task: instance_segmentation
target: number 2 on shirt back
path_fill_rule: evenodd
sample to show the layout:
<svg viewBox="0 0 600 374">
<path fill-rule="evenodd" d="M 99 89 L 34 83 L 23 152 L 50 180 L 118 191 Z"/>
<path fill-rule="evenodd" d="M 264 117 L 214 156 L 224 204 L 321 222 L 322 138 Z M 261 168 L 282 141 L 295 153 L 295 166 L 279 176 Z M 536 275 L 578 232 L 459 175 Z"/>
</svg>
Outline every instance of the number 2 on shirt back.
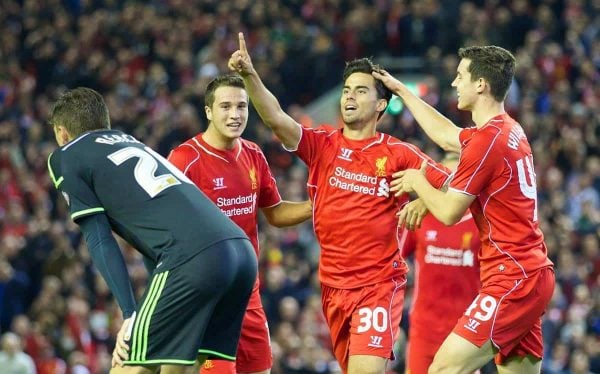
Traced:
<svg viewBox="0 0 600 374">
<path fill-rule="evenodd" d="M 134 171 L 134 176 L 136 181 L 148 194 L 152 198 L 167 188 L 180 184 L 183 182 L 191 184 L 193 183 L 178 169 L 164 159 L 164 158 L 148 147 L 142 149 L 135 147 L 127 147 L 114 152 L 107 156 L 115 165 L 119 166 L 124 162 L 131 158 L 138 158 Z M 172 173 L 167 173 L 156 176 L 155 174 L 158 167 L 158 161 Z"/>
</svg>

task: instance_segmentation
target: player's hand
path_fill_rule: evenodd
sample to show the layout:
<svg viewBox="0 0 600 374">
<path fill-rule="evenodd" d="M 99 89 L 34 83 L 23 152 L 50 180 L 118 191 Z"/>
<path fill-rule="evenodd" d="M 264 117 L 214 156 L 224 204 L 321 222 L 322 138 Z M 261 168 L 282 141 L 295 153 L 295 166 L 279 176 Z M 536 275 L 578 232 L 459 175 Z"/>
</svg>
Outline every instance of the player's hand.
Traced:
<svg viewBox="0 0 600 374">
<path fill-rule="evenodd" d="M 243 76 L 245 76 L 249 74 L 253 71 L 253 67 L 251 59 L 247 49 L 243 33 L 241 32 L 238 34 L 239 38 L 239 49 L 232 54 L 229 60 L 228 65 L 229 69 Z"/>
<path fill-rule="evenodd" d="M 129 358 L 129 347 L 126 341 L 129 341 L 131 336 L 133 324 L 133 320 L 135 317 L 135 312 L 133 317 L 124 320 L 123 324 L 117 335 L 116 343 L 113 352 L 111 365 L 113 368 L 117 366 L 123 367 L 124 362 Z"/>
<path fill-rule="evenodd" d="M 390 73 L 383 69 L 379 69 L 372 72 L 372 76 L 376 79 L 380 80 L 385 86 L 393 92 L 396 93 L 400 92 L 402 89 L 406 89 L 406 86 L 401 82 L 392 76 Z"/>
<path fill-rule="evenodd" d="M 409 202 L 397 213 L 399 220 L 398 224 L 412 231 L 420 227 L 424 217 L 428 214 L 428 210 L 422 200 L 420 198 Z"/>
<path fill-rule="evenodd" d="M 395 196 L 399 196 L 405 193 L 410 193 L 415 191 L 414 186 L 420 179 L 425 177 L 425 173 L 427 165 L 427 161 L 423 161 L 420 169 L 408 169 L 394 173 L 392 176 L 394 178 L 390 183 L 390 191 L 395 192 Z"/>
</svg>

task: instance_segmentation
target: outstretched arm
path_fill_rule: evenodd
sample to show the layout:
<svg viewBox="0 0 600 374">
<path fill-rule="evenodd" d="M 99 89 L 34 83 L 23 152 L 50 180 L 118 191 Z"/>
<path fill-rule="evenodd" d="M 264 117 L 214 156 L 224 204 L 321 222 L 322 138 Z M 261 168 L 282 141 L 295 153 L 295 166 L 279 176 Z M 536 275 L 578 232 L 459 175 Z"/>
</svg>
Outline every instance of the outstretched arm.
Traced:
<svg viewBox="0 0 600 374">
<path fill-rule="evenodd" d="M 372 73 L 375 78 L 382 81 L 394 94 L 401 98 L 403 102 L 410 111 L 419 125 L 425 132 L 429 138 L 446 151 L 456 152 L 460 152 L 460 148 L 459 133 L 461 129 L 431 106 L 414 94 L 401 82 L 393 77 L 386 70 L 379 70 Z"/>
<path fill-rule="evenodd" d="M 261 209 L 270 224 L 277 227 L 284 227 L 298 224 L 312 217 L 312 205 L 310 200 L 305 200 L 307 201 L 299 202 L 283 201 L 279 204 L 275 206 Z"/>
<path fill-rule="evenodd" d="M 301 133 L 301 126 L 283 111 L 277 99 L 264 85 L 258 74 L 254 68 L 245 43 L 243 33 L 239 33 L 239 50 L 235 51 L 230 58 L 228 65 L 231 70 L 240 74 L 244 81 L 245 87 L 253 104 L 264 123 L 271 128 L 286 148 L 291 149 L 295 149 L 300 141 Z"/>
</svg>

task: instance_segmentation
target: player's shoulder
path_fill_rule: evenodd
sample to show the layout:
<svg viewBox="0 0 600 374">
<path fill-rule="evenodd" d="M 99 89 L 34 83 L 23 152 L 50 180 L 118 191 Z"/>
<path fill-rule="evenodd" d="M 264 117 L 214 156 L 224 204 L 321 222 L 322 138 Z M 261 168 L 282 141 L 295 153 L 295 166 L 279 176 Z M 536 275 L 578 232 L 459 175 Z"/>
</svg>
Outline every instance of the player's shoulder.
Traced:
<svg viewBox="0 0 600 374">
<path fill-rule="evenodd" d="M 308 132 L 324 136 L 331 136 L 337 134 L 341 134 L 339 126 L 335 126 L 331 124 L 324 123 L 314 127 L 302 127 L 303 132 Z"/>
<path fill-rule="evenodd" d="M 380 133 L 382 138 L 381 139 L 381 144 L 386 147 L 396 151 L 400 150 L 401 151 L 420 152 L 420 149 L 415 145 L 405 141 L 403 141 L 393 136 L 384 133 Z"/>
<path fill-rule="evenodd" d="M 203 148 L 201 144 L 198 140 L 196 136 L 183 142 L 172 149 L 170 155 L 177 154 L 189 156 L 198 156 L 200 152 L 201 152 Z"/>
<path fill-rule="evenodd" d="M 468 144 L 472 147 L 480 148 L 482 147 L 487 148 L 499 143 L 497 142 L 502 135 L 504 126 L 502 122 L 491 122 L 491 121 L 481 128 L 470 127 L 462 130 L 460 138 L 464 146 Z"/>
<path fill-rule="evenodd" d="M 47 161 L 47 165 L 49 174 L 56 187 L 58 187 L 58 180 L 62 174 L 61 161 L 61 154 L 62 156 L 61 148 L 56 149 L 56 150 L 49 154 Z"/>
<path fill-rule="evenodd" d="M 243 151 L 251 152 L 256 153 L 262 153 L 262 150 L 258 144 L 252 141 L 243 138 L 239 138 L 240 146 Z"/>
</svg>

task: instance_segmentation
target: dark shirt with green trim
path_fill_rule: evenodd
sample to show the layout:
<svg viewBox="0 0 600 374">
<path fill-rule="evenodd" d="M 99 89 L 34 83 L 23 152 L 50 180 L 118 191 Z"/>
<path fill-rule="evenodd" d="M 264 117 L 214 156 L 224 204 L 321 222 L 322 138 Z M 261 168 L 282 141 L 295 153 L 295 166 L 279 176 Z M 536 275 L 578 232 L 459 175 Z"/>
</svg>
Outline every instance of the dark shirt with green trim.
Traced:
<svg viewBox="0 0 600 374">
<path fill-rule="evenodd" d="M 114 130 L 98 130 L 83 134 L 52 153 L 48 160 L 49 173 L 55 185 L 67 200 L 71 217 L 78 224 L 85 217 L 96 214 L 104 214 L 108 219 L 111 229 L 131 244 L 156 266 L 158 272 L 174 268 L 213 244 L 230 238 L 247 238 L 244 232 L 227 217 L 182 173 L 162 157 L 130 135 Z"/>
</svg>

